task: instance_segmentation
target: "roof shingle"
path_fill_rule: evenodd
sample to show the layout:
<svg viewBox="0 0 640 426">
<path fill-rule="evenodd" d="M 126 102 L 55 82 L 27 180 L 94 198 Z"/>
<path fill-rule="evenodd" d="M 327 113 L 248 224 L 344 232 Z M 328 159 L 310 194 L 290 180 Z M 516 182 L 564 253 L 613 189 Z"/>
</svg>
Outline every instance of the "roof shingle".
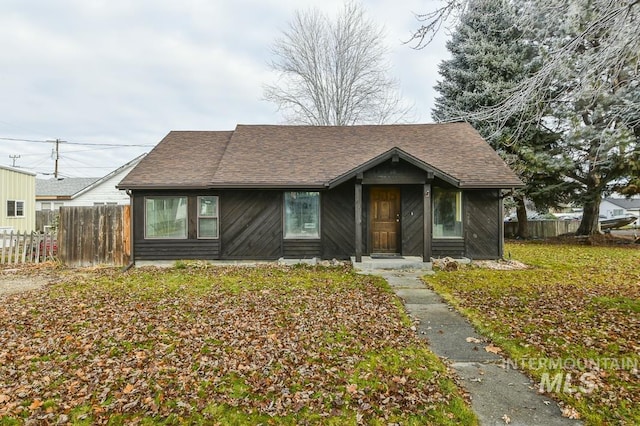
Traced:
<svg viewBox="0 0 640 426">
<path fill-rule="evenodd" d="M 261 186 L 284 187 L 291 186 L 310 187 L 326 185 L 337 177 L 346 175 L 368 161 L 396 148 L 427 164 L 434 169 L 457 180 L 460 187 L 495 187 L 508 188 L 522 186 L 521 182 L 492 149 L 471 126 L 465 123 L 394 125 L 333 126 L 238 125 L 234 132 L 170 132 L 120 184 L 119 188 L 240 187 L 257 187 Z"/>
</svg>

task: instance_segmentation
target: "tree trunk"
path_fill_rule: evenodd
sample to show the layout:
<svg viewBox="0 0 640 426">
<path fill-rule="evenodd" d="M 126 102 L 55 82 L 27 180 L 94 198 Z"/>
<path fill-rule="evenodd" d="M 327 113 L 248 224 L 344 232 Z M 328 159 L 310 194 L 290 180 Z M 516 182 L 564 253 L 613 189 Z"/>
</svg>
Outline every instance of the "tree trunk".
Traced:
<svg viewBox="0 0 640 426">
<path fill-rule="evenodd" d="M 599 193 L 597 196 L 585 202 L 583 206 L 583 213 L 581 222 L 577 231 L 576 230 L 576 235 L 591 235 L 599 233 L 599 210 L 601 198 Z"/>
<path fill-rule="evenodd" d="M 524 196 L 516 196 L 514 198 L 517 203 L 516 213 L 518 222 L 518 227 L 517 236 L 522 239 L 529 239 L 529 233 L 527 213 L 525 204 L 525 200 Z"/>
</svg>

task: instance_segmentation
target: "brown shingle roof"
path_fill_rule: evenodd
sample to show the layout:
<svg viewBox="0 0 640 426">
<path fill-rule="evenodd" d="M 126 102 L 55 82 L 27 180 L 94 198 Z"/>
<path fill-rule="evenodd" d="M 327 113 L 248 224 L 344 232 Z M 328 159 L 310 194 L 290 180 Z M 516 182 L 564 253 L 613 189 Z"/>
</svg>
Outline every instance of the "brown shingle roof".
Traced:
<svg viewBox="0 0 640 426">
<path fill-rule="evenodd" d="M 136 188 L 205 188 L 211 186 L 211 181 L 233 133 L 232 131 L 172 131 L 151 151 L 140 162 L 118 185 L 119 189 Z"/>
<path fill-rule="evenodd" d="M 426 165 L 438 174 L 450 177 L 461 187 L 478 188 L 495 187 L 508 188 L 522 185 L 515 175 L 471 126 L 465 123 L 394 125 L 374 125 L 335 127 L 263 125 L 238 125 L 234 132 L 171 132 L 136 168 L 118 187 L 124 188 L 167 187 L 308 187 L 326 186 L 336 179 L 356 172 L 360 166 L 396 148 Z"/>
</svg>

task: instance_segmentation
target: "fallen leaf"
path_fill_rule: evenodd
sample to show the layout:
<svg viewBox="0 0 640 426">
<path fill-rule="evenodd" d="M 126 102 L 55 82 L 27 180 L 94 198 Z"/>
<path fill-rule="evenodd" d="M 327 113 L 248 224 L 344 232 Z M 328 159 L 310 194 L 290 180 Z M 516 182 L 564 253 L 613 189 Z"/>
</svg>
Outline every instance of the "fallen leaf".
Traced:
<svg viewBox="0 0 640 426">
<path fill-rule="evenodd" d="M 504 421 L 505 424 L 510 424 L 511 422 L 511 420 L 509 416 L 505 414 L 500 418 Z"/>
<path fill-rule="evenodd" d="M 346 386 L 346 388 L 347 392 L 351 394 L 355 394 L 357 391 L 357 385 L 355 384 L 350 384 Z"/>
<path fill-rule="evenodd" d="M 473 337 L 467 337 L 466 340 L 466 342 L 471 343 L 481 343 L 482 341 L 483 340 Z"/>
<path fill-rule="evenodd" d="M 496 354 L 500 353 L 502 350 L 502 349 L 492 344 L 489 345 L 485 347 L 485 351 L 488 352 Z"/>
<path fill-rule="evenodd" d="M 580 415 L 575 408 L 574 408 L 570 406 L 567 406 L 562 409 L 562 416 L 571 419 L 580 419 Z"/>
<path fill-rule="evenodd" d="M 43 402 L 41 400 L 37 399 L 33 401 L 29 407 L 30 410 L 35 410 L 42 406 L 43 404 Z"/>
<path fill-rule="evenodd" d="M 134 387 L 131 383 L 127 384 L 123 391 L 124 394 L 128 394 L 132 392 L 134 389 Z"/>
</svg>

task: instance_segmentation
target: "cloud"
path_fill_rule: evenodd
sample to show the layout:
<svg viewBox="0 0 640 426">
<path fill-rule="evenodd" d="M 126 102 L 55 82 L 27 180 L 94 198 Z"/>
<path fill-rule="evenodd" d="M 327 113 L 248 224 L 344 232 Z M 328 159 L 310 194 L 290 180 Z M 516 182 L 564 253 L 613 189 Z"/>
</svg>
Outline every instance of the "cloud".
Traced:
<svg viewBox="0 0 640 426">
<path fill-rule="evenodd" d="M 334 12 L 341 9 L 342 1 L 332 0 L 318 1 L 241 0 L 232 2 L 203 0 L 58 0 L 54 2 L 6 0 L 0 4 L 0 88 L 4 101 L 0 103 L 0 136 L 39 140 L 59 138 L 75 142 L 135 144 L 155 144 L 171 129 L 233 129 L 236 123 L 279 123 L 283 121 L 272 105 L 262 100 L 262 85 L 274 78 L 267 65 L 270 55 L 269 46 L 285 27 L 296 8 L 318 7 L 321 11 Z M 428 104 L 433 95 L 431 86 L 435 83 L 435 67 L 444 50 L 441 45 L 428 50 L 414 51 L 401 43 L 417 25 L 411 10 L 426 7 L 420 0 L 411 0 L 400 6 L 384 0 L 368 0 L 363 3 L 372 18 L 386 26 L 391 63 L 405 96 L 416 103 L 419 121 L 429 121 Z M 106 148 L 73 153 L 65 146 L 69 169 L 61 171 L 71 176 L 102 175 L 149 149 L 140 147 Z M 12 165 L 8 154 L 23 154 L 17 165 L 36 165 L 38 171 L 51 170 L 50 145 L 0 140 L 0 164 Z"/>
</svg>

